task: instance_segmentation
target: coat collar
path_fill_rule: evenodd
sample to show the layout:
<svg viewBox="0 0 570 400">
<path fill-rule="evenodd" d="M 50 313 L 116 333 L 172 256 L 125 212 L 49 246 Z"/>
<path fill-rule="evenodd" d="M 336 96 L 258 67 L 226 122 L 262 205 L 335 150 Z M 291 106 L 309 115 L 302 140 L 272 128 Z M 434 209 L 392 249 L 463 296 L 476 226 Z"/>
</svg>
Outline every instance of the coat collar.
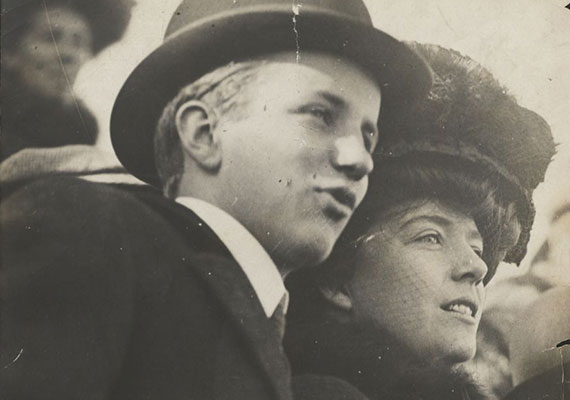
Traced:
<svg viewBox="0 0 570 400">
<path fill-rule="evenodd" d="M 276 265 L 258 240 L 248 231 L 246 227 L 225 211 L 205 201 L 191 197 L 178 197 L 176 202 L 188 208 L 204 221 L 222 242 L 232 255 L 234 259 L 239 265 L 251 284 L 264 310 L 266 317 L 271 318 L 282 299 L 289 299 L 282 278 Z M 285 312 L 287 307 L 285 302 Z"/>
<path fill-rule="evenodd" d="M 291 400 L 291 376 L 289 364 L 282 348 L 281 340 L 264 311 L 250 282 L 229 251 L 208 225 L 193 212 L 182 206 L 154 192 L 138 192 L 144 201 L 156 209 L 184 235 L 192 238 L 191 243 L 196 251 L 184 258 L 184 262 L 197 273 L 220 301 L 237 331 L 241 333 L 261 369 L 269 379 L 278 399 L 283 400 Z"/>
</svg>

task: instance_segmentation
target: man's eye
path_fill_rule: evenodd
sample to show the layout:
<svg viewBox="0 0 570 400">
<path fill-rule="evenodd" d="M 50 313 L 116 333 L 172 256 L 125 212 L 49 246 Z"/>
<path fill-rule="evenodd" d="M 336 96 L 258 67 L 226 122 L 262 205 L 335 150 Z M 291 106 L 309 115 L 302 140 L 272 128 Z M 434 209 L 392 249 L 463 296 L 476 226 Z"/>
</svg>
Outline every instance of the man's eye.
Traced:
<svg viewBox="0 0 570 400">
<path fill-rule="evenodd" d="M 364 139 L 367 151 L 371 153 L 373 152 L 376 147 L 378 140 L 377 136 L 378 136 L 374 131 L 370 130 L 371 131 L 366 131 L 364 134 Z"/>
<path fill-rule="evenodd" d="M 326 125 L 330 125 L 332 122 L 332 113 L 327 108 L 315 106 L 310 106 L 307 111 L 310 114 L 318 118 L 323 121 Z"/>
</svg>

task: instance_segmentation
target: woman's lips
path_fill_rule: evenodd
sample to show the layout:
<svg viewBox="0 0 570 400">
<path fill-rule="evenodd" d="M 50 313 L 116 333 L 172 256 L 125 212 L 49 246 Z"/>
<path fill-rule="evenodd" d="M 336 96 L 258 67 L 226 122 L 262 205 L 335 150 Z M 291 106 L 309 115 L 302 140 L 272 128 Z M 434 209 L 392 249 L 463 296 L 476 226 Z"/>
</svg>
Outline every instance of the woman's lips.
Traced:
<svg viewBox="0 0 570 400">
<path fill-rule="evenodd" d="M 477 315 L 478 307 L 476 303 L 470 300 L 466 299 L 456 299 L 441 306 L 442 310 L 459 314 L 474 319 Z"/>
</svg>

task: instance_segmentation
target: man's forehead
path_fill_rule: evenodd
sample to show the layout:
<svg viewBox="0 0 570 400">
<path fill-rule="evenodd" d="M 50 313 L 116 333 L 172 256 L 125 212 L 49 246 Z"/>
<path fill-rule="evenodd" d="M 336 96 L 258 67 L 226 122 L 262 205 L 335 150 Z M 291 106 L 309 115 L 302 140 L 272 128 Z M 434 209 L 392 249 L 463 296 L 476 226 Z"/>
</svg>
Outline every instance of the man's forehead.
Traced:
<svg viewBox="0 0 570 400">
<path fill-rule="evenodd" d="M 293 67 L 302 67 L 319 70 L 325 72 L 334 73 L 338 71 L 349 71 L 355 74 L 361 74 L 367 76 L 370 80 L 374 81 L 371 74 L 359 65 L 351 60 L 336 54 L 318 51 L 308 50 L 302 51 L 286 51 L 270 53 L 265 54 L 252 59 L 266 62 L 269 65 L 279 65 Z"/>
<path fill-rule="evenodd" d="M 259 70 L 259 81 L 271 86 L 283 84 L 290 90 L 297 90 L 306 94 L 311 92 L 330 101 L 337 104 L 350 93 L 373 100 L 380 95 L 380 88 L 377 82 L 363 69 L 348 59 L 327 53 L 307 52 L 297 62 L 295 52 L 281 52 L 257 58 L 264 63 Z"/>
</svg>

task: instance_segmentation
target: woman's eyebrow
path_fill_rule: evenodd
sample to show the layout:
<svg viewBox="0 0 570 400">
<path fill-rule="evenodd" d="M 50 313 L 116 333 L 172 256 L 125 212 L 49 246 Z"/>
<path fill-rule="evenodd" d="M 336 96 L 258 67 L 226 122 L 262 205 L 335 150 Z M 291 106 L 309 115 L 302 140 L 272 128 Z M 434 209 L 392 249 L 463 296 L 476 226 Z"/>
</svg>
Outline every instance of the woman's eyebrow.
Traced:
<svg viewBox="0 0 570 400">
<path fill-rule="evenodd" d="M 468 238 L 471 240 L 481 241 L 483 244 L 483 238 L 481 234 L 477 228 L 470 230 L 468 233 Z"/>
<path fill-rule="evenodd" d="M 414 223 L 424 221 L 430 222 L 434 223 L 443 227 L 447 227 L 451 225 L 452 221 L 447 218 L 443 216 L 437 215 L 425 215 L 423 214 L 412 217 L 404 222 L 401 226 L 401 230 L 402 229 Z"/>
<path fill-rule="evenodd" d="M 403 223 L 400 227 L 401 230 L 412 224 L 417 222 L 426 221 L 434 223 L 444 228 L 451 226 L 454 223 L 449 219 L 440 215 L 419 215 L 411 218 Z M 473 228 L 468 231 L 467 235 L 470 240 L 474 240 L 483 241 L 482 235 L 477 228 Z"/>
</svg>

